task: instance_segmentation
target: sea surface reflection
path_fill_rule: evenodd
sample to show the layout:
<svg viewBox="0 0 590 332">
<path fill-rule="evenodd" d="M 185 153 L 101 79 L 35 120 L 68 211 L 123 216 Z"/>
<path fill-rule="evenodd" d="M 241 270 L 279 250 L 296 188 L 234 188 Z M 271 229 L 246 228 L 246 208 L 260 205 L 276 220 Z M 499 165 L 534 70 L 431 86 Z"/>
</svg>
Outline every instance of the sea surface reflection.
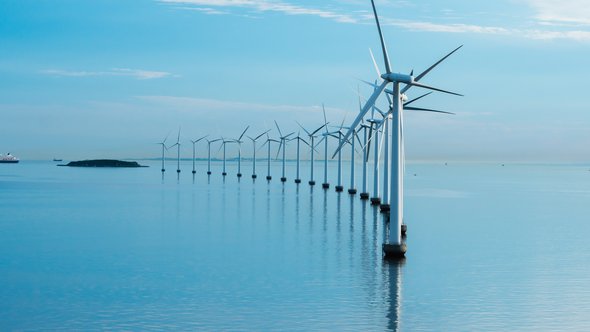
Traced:
<svg viewBox="0 0 590 332">
<path fill-rule="evenodd" d="M 61 168 L 45 162 L 24 162 L 17 167 L 1 169 L 0 180 L 0 322 L 4 330 L 143 329 L 192 330 L 389 330 L 394 331 L 437 330 L 590 330 L 590 266 L 588 174 L 586 166 L 524 165 L 500 167 L 486 164 L 409 164 L 406 181 L 405 220 L 408 225 L 408 253 L 406 261 L 382 261 L 381 249 L 387 222 L 376 208 L 354 196 L 307 185 L 275 180 L 237 178 L 230 168 L 225 178 L 220 174 L 204 175 L 205 164 L 197 164 L 198 174 L 169 172 L 160 175 L 159 166 L 137 170 Z"/>
</svg>

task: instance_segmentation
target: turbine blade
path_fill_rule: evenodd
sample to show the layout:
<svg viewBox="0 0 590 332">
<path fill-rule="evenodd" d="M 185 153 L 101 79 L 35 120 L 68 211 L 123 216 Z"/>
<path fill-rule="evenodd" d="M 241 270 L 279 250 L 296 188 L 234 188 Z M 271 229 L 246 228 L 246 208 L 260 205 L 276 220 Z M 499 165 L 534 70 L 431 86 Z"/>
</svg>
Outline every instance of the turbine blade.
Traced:
<svg viewBox="0 0 590 332">
<path fill-rule="evenodd" d="M 414 79 L 415 81 L 419 81 L 421 79 L 442 62 L 458 50 L 464 46 L 462 45 L 461 45 L 449 53 L 431 66 L 415 78 Z M 406 92 L 411 86 L 407 85 L 409 86 L 404 87 L 401 92 L 402 93 Z"/>
<path fill-rule="evenodd" d="M 244 135 L 249 128 L 249 124 L 239 137 L 238 140 L 241 140 Z"/>
<path fill-rule="evenodd" d="M 410 107 L 404 107 L 404 110 L 415 111 L 432 112 L 437 113 L 441 113 L 446 114 L 455 115 L 455 113 L 444 111 L 437 110 L 424 108 Z"/>
<path fill-rule="evenodd" d="M 297 121 L 295 122 L 306 132 L 308 136 L 312 136 L 312 134 L 306 129 Z"/>
<path fill-rule="evenodd" d="M 381 73 L 376 61 L 373 53 L 371 48 L 369 48 L 369 50 L 374 67 L 379 78 L 380 76 L 381 78 Z"/>
<path fill-rule="evenodd" d="M 350 126 L 351 127 L 344 136 L 345 141 L 350 136 L 354 128 L 356 128 L 363 118 L 366 113 L 373 107 L 376 101 L 379 96 L 383 91 L 389 82 L 384 81 L 374 92 L 371 96 L 366 102 L 364 107 Z M 339 152 L 343 145 L 343 143 L 341 143 L 336 150 L 332 157 L 333 158 Z"/>
<path fill-rule="evenodd" d="M 269 132 L 270 132 L 271 129 L 268 130 L 257 136 L 254 140 L 257 140 L 258 139 Z"/>
<path fill-rule="evenodd" d="M 387 74 L 391 73 L 391 68 L 389 59 L 381 27 L 377 13 L 375 5 L 374 0 L 371 0 L 371 2 L 378 30 L 382 48 L 385 65 Z"/>
<path fill-rule="evenodd" d="M 325 106 L 323 102 L 322 104 L 323 113 L 324 119 L 324 125 L 326 128 L 326 132 L 327 130 L 327 122 L 328 124 L 325 110 Z"/>
<path fill-rule="evenodd" d="M 464 95 L 437 88 L 422 84 L 417 82 L 413 82 L 412 85 L 415 86 L 423 88 L 440 92 L 458 96 L 462 96 Z"/>
<path fill-rule="evenodd" d="M 277 122 L 276 121 L 275 119 L 274 122 L 279 132 L 280 137 L 283 137 L 283 135 L 280 129 L 280 127 L 279 127 Z"/>
<path fill-rule="evenodd" d="M 432 91 L 418 97 L 408 101 L 403 104 L 404 108 L 408 105 L 417 101 L 433 93 Z"/>
<path fill-rule="evenodd" d="M 312 136 L 310 135 L 315 135 L 318 131 L 325 127 L 326 127 L 326 132 L 327 130 L 327 123 L 323 125 L 318 128 L 313 132 L 309 135 Z"/>
</svg>

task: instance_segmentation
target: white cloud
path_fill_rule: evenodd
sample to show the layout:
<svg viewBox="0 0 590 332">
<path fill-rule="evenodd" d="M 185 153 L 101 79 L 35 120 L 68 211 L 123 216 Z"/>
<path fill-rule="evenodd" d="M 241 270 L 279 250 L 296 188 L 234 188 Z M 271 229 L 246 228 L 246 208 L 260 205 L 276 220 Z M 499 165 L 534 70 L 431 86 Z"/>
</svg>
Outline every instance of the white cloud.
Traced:
<svg viewBox="0 0 590 332">
<path fill-rule="evenodd" d="M 174 76 L 173 74 L 167 72 L 157 71 L 152 71 L 136 69 L 124 68 L 114 68 L 108 71 L 73 71 L 57 69 L 49 69 L 41 71 L 42 74 L 50 75 L 54 76 L 75 77 L 85 77 L 108 76 L 119 76 L 130 77 L 141 80 L 155 79 L 167 77 Z"/>
<path fill-rule="evenodd" d="M 355 23 L 358 21 L 352 16 L 348 15 L 326 10 L 305 7 L 282 2 L 278 2 L 266 0 L 157 0 L 162 3 L 175 4 L 185 6 L 195 6 L 208 14 L 218 14 L 221 12 L 213 8 L 222 7 L 237 7 L 262 12 L 280 12 L 289 15 L 305 15 L 316 16 L 333 20 L 344 23 Z M 208 10 L 203 8 L 210 8 Z"/>
<path fill-rule="evenodd" d="M 586 0 L 570 0 L 566 1 L 544 0 L 525 0 L 528 5 L 536 12 L 534 17 L 539 21 L 551 24 L 580 25 L 590 25 L 590 1 Z"/>
</svg>

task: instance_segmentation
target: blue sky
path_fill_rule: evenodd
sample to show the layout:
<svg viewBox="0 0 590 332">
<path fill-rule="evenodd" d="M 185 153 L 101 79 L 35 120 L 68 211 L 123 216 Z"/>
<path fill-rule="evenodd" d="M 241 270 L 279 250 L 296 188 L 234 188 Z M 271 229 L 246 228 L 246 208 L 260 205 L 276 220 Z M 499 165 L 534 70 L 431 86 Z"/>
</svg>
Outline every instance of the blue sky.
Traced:
<svg viewBox="0 0 590 332">
<path fill-rule="evenodd" d="M 159 148 L 153 144 L 181 126 L 184 141 L 207 134 L 237 136 L 246 125 L 251 125 L 251 134 L 264 131 L 275 119 L 287 130 L 297 130 L 295 119 L 311 127 L 322 123 L 321 104 L 325 102 L 330 122 L 339 123 L 344 116 L 350 122 L 358 111 L 357 78 L 372 80 L 377 77 L 367 49 L 372 48 L 383 71 L 377 33 L 370 11 L 370 0 L 295 1 L 291 0 L 86 0 L 3 0 L 0 4 L 0 110 L 1 118 L 0 150 L 28 159 L 112 157 L 116 158 L 157 157 Z M 458 45 L 466 45 L 426 78 L 422 82 L 463 93 L 465 97 L 432 94 L 419 105 L 458 113 L 454 116 L 410 113 L 406 114 L 407 155 L 412 160 L 590 161 L 590 112 L 585 84 L 590 72 L 590 7 L 587 1 L 569 1 L 565 4 L 547 0 L 453 1 L 381 1 L 377 2 L 394 71 L 406 73 L 413 69 L 419 72 Z M 369 96 L 371 87 L 361 85 L 361 94 Z M 418 96 L 422 91 L 411 89 L 408 97 Z"/>
</svg>

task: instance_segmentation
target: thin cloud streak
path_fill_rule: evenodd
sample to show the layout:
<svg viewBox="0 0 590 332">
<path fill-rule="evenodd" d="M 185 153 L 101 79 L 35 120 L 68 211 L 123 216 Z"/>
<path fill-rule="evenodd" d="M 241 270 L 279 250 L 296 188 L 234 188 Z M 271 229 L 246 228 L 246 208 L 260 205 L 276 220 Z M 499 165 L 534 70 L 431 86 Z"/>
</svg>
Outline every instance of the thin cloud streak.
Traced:
<svg viewBox="0 0 590 332">
<path fill-rule="evenodd" d="M 114 68 L 108 71 L 73 71 L 57 69 L 48 69 L 41 71 L 41 74 L 65 77 L 88 77 L 111 76 L 131 77 L 140 80 L 145 80 L 156 79 L 174 76 L 176 76 L 168 72 L 143 70 L 126 68 Z"/>
<path fill-rule="evenodd" d="M 401 20 L 382 17 L 382 24 L 399 27 L 409 31 L 419 31 L 441 33 L 463 33 L 512 36 L 537 40 L 571 40 L 581 42 L 590 42 L 590 31 L 580 30 L 546 30 L 542 27 L 561 26 L 573 26 L 590 25 L 590 8 L 585 5 L 586 0 L 574 0 L 566 4 L 557 3 L 552 0 L 525 0 L 534 11 L 532 15 L 539 27 L 533 28 L 513 28 L 472 24 L 454 23 L 450 24 L 416 20 Z M 181 5 L 180 9 L 195 10 L 206 14 L 217 15 L 230 13 L 217 8 L 239 8 L 262 12 L 279 12 L 288 15 L 305 15 L 316 16 L 342 23 L 361 24 L 368 24 L 373 22 L 373 15 L 367 11 L 355 11 L 347 13 L 305 7 L 284 2 L 276 2 L 268 0 L 155 0 L 161 3 Z"/>
</svg>

